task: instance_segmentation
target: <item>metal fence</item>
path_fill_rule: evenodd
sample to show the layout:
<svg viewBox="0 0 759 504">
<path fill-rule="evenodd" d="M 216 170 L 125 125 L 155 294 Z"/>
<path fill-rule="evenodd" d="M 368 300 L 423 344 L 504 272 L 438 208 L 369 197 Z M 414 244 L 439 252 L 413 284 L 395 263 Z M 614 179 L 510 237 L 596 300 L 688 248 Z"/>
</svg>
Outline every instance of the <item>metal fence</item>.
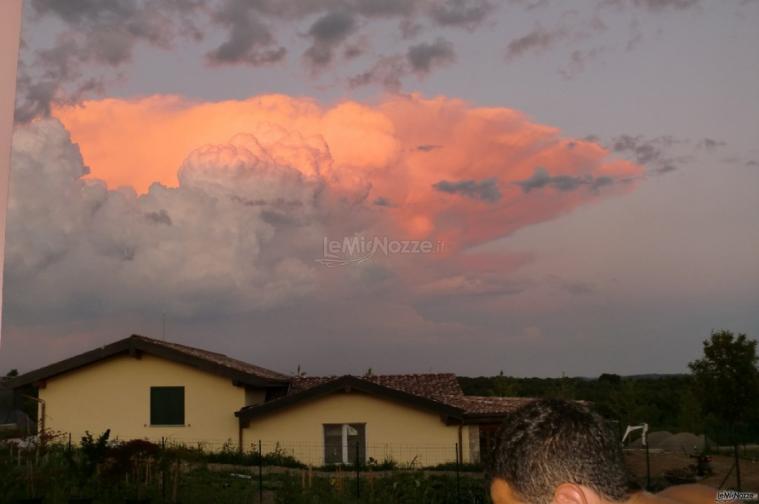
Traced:
<svg viewBox="0 0 759 504">
<path fill-rule="evenodd" d="M 193 449 L 210 454 L 227 454 L 232 458 L 239 455 L 260 455 L 265 461 L 287 461 L 313 467 L 340 465 L 327 463 L 327 451 L 330 447 L 322 443 L 297 442 L 262 439 L 247 443 L 240 449 L 236 440 L 228 439 L 199 439 L 172 437 L 152 441 L 166 447 Z M 388 442 L 354 445 L 350 446 L 350 465 L 357 458 L 362 466 L 369 468 L 393 467 L 410 469 L 431 468 L 444 465 L 452 466 L 458 463 L 463 464 L 473 462 L 465 452 L 466 447 L 460 447 L 457 443 L 449 444 L 405 444 Z"/>
<path fill-rule="evenodd" d="M 136 496 L 140 502 L 183 503 L 233 502 L 260 503 L 289 502 L 351 503 L 382 504 L 389 502 L 414 502 L 418 504 L 484 504 L 488 502 L 486 482 L 478 468 L 462 464 L 458 445 L 409 445 L 395 444 L 357 445 L 353 465 L 322 464 L 328 446 L 316 443 L 291 443 L 261 440 L 240 448 L 231 440 L 162 438 L 155 444 L 140 440 L 112 440 L 106 450 L 99 452 L 60 439 L 45 445 L 7 446 L 0 450 L 0 475 L 0 479 L 16 479 L 14 496 L 28 498 L 43 492 L 65 494 L 68 499 L 84 491 L 75 484 L 85 467 L 99 467 L 88 474 L 88 490 L 83 494 L 100 496 L 102 492 L 122 496 Z M 390 455 L 406 457 L 410 462 L 405 464 L 395 461 Z M 304 463 L 310 456 L 321 463 L 312 465 Z M 85 502 L 102 502 L 99 497 Z M 435 466 L 440 460 L 449 465 Z"/>
</svg>

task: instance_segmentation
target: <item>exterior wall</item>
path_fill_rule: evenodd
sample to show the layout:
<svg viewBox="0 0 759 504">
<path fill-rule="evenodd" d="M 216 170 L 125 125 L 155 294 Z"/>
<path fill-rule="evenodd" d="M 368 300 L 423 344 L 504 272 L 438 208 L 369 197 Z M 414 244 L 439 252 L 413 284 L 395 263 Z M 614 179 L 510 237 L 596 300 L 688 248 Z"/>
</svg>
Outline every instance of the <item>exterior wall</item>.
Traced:
<svg viewBox="0 0 759 504">
<path fill-rule="evenodd" d="M 279 449 L 308 465 L 319 466 L 324 464 L 323 424 L 366 424 L 366 458 L 373 458 L 380 463 L 390 458 L 400 464 L 414 464 L 420 466 L 427 466 L 456 461 L 456 445 L 459 441 L 459 425 L 446 425 L 438 414 L 357 392 L 339 393 L 297 404 L 277 412 L 253 419 L 243 431 L 243 445 L 246 450 L 256 450 L 260 439 L 264 453 Z M 462 438 L 463 461 L 468 463 L 470 453 L 468 427 L 463 425 Z"/>
<path fill-rule="evenodd" d="M 233 414 L 245 404 L 246 388 L 234 386 L 230 379 L 207 373 L 183 364 L 144 354 L 139 359 L 129 356 L 117 356 L 50 379 L 44 388 L 39 388 L 39 397 L 45 401 L 45 429 L 71 434 L 72 442 L 76 443 L 87 430 L 95 436 L 110 428 L 112 438 L 124 440 L 139 438 L 158 442 L 165 437 L 167 441 L 195 445 L 202 440 L 208 449 L 220 449 L 224 443 L 230 441 L 236 448 L 238 441 L 238 420 Z M 150 386 L 185 386 L 185 426 L 150 427 Z"/>
</svg>

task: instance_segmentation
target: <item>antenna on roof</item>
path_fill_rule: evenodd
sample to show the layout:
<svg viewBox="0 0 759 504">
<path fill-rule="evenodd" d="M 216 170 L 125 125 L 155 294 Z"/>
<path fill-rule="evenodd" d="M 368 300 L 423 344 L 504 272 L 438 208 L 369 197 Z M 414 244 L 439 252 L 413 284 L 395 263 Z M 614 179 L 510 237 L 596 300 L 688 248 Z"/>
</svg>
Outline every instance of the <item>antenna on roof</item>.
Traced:
<svg viewBox="0 0 759 504">
<path fill-rule="evenodd" d="M 166 312 L 162 313 L 162 340 L 165 341 L 166 341 L 166 318 L 165 313 Z"/>
</svg>

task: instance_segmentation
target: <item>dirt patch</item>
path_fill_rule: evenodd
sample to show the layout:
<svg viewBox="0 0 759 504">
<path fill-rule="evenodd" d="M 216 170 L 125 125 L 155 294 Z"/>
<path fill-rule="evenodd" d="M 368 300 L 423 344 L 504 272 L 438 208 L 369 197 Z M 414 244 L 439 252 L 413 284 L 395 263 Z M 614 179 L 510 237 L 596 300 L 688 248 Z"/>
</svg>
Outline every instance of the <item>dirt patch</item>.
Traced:
<svg viewBox="0 0 759 504">
<path fill-rule="evenodd" d="M 694 459 L 683 453 L 655 453 L 650 453 L 651 474 L 653 482 L 661 487 L 667 486 L 665 475 L 669 471 L 682 469 L 696 463 Z M 701 483 L 717 488 L 733 468 L 734 458 L 724 455 L 712 455 L 713 475 L 703 479 Z M 743 459 L 740 464 L 741 470 L 742 490 L 759 492 L 759 460 Z M 625 456 L 627 465 L 640 484 L 644 483 L 646 474 L 645 453 L 641 451 L 626 451 Z M 735 471 L 733 469 L 722 488 L 727 489 L 736 489 Z"/>
</svg>

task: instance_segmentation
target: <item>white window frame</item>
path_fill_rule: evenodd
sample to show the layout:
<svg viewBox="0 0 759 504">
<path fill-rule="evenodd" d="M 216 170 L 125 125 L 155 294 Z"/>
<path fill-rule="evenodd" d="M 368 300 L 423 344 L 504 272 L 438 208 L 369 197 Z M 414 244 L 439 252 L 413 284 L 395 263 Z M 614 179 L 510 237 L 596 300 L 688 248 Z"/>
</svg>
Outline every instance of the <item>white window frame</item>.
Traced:
<svg viewBox="0 0 759 504">
<path fill-rule="evenodd" d="M 341 425 L 341 457 L 342 459 L 340 463 L 346 465 L 350 465 L 349 456 L 349 446 L 348 439 L 351 427 L 353 429 L 352 425 L 362 425 L 359 423 L 344 423 L 340 424 L 334 423 L 336 424 L 324 424 L 327 425 Z M 366 434 L 364 428 L 364 444 Z M 356 435 L 358 435 L 358 429 Z"/>
</svg>

